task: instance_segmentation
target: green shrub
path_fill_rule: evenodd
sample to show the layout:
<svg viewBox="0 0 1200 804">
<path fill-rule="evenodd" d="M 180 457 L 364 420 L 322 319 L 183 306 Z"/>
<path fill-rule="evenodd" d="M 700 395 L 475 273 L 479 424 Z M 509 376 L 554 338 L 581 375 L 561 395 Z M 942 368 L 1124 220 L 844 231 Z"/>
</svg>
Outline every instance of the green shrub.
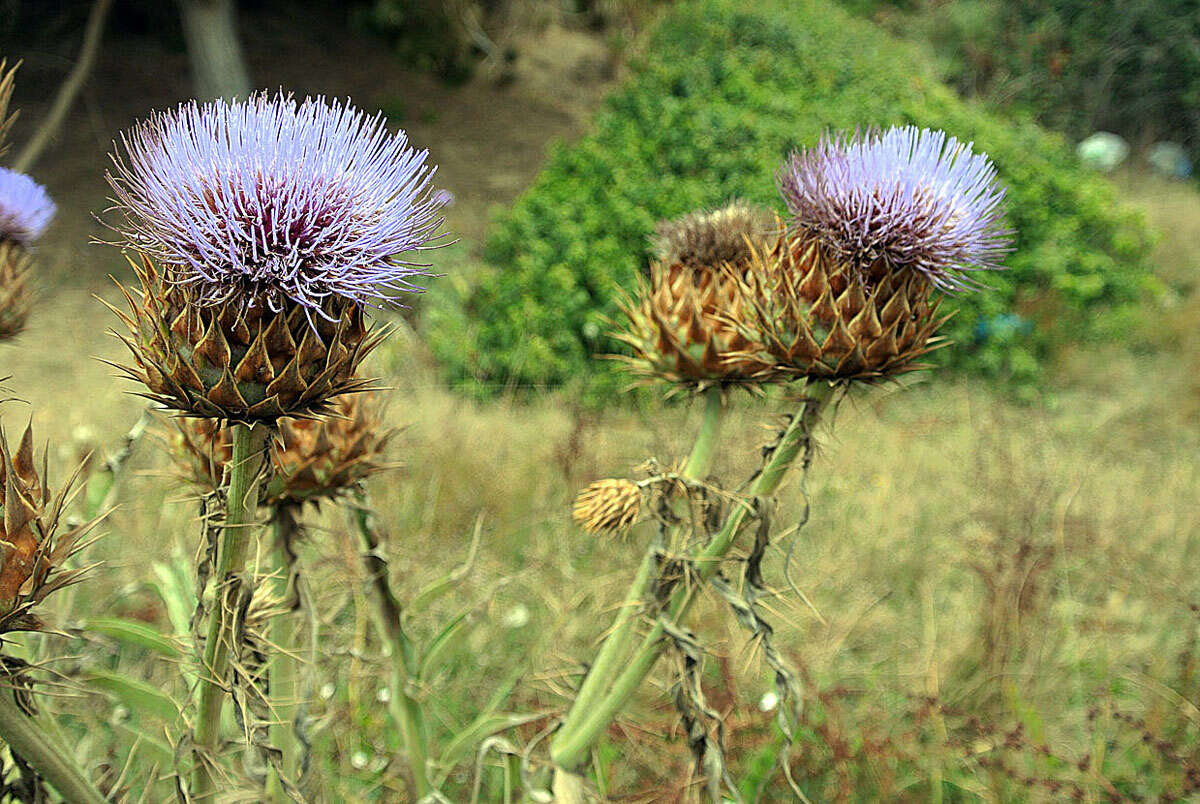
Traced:
<svg viewBox="0 0 1200 804">
<path fill-rule="evenodd" d="M 991 154 L 1010 189 L 1010 222 L 1019 233 L 1008 271 L 987 276 L 993 290 L 948 300 L 958 311 L 947 332 L 958 344 L 937 354 L 943 364 L 1031 387 L 1056 343 L 1105 334 L 1104 318 L 1138 300 L 1149 281 L 1147 233 L 1141 221 L 1119 208 L 1112 185 L 1079 171 L 1065 142 L 1026 120 L 1006 121 L 960 99 L 933 76 L 926 53 L 831 5 L 813 0 L 766 0 L 751 7 L 733 0 L 694 0 L 677 5 L 657 26 L 626 83 L 597 115 L 593 132 L 575 144 L 555 146 L 543 171 L 526 193 L 497 220 L 484 252 L 492 268 L 474 287 L 436 297 L 426 319 L 427 337 L 453 380 L 489 390 L 506 385 L 578 385 L 591 394 L 606 393 L 625 381 L 613 363 L 593 358 L 620 348 L 607 334 L 620 288 L 631 288 L 648 261 L 647 238 L 657 220 L 740 196 L 781 209 L 772 176 L 788 151 L 814 142 L 823 130 L 908 123 L 944 129 Z M 982 338 L 992 321 L 1012 320 L 1015 312 L 1023 323 Z"/>
</svg>

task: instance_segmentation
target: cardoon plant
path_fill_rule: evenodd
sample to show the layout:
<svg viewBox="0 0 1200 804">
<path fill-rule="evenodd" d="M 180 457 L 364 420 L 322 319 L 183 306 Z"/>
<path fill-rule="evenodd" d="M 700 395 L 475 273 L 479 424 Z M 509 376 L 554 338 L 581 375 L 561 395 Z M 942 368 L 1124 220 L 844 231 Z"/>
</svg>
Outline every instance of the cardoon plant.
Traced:
<svg viewBox="0 0 1200 804">
<path fill-rule="evenodd" d="M 261 499 L 269 508 L 276 558 L 275 598 L 286 611 L 304 609 L 306 603 L 297 551 L 303 533 L 302 518 L 304 507 L 338 502 L 347 495 L 357 495 L 356 505 L 361 505 L 360 485 L 370 476 L 386 468 L 382 453 L 396 431 L 383 426 L 379 394 L 370 391 L 336 397 L 331 413 L 322 419 L 280 419 L 279 435 L 270 448 L 272 474 L 261 490 Z M 273 797 L 282 801 L 282 779 L 295 780 L 306 763 L 298 740 L 301 688 L 295 657 L 284 652 L 295 644 L 296 623 L 286 616 L 274 617 L 269 641 L 280 650 L 271 659 L 269 674 L 272 747 L 280 751 L 281 776 L 268 783 Z M 233 444 L 231 429 L 212 419 L 176 418 L 170 439 L 177 462 L 185 478 L 206 496 L 218 491 L 230 470 Z"/>
<path fill-rule="evenodd" d="M 11 632 L 44 630 L 35 608 L 51 593 L 77 582 L 88 568 L 67 569 L 66 562 L 82 546 L 81 541 L 101 517 L 77 526 L 64 525 L 64 510 L 75 477 L 57 494 L 50 492 L 45 454 L 39 467 L 34 455 L 33 430 L 29 425 L 14 452 L 0 427 L 0 649 Z M 68 801 L 101 802 L 105 800 L 65 747 L 33 718 L 35 707 L 29 668 L 23 661 L 0 653 L 0 738 Z"/>
<path fill-rule="evenodd" d="M 702 651 L 684 620 L 701 586 L 711 586 L 758 640 L 779 686 L 781 727 L 791 736 L 787 713 L 796 702 L 794 673 L 771 642 L 772 630 L 756 601 L 765 591 L 761 566 L 771 533 L 765 505 L 798 459 L 802 483 L 813 454 L 813 433 L 832 398 L 853 384 L 877 382 L 920 367 L 919 358 L 939 345 L 936 332 L 945 319 L 933 293 L 979 288 L 970 271 L 997 268 L 1011 238 L 1001 219 L 1004 194 L 989 159 L 944 133 L 910 128 L 823 138 L 815 148 L 792 155 L 780 169 L 777 182 L 789 212 L 785 225 L 765 244 L 744 233 L 745 250 L 685 282 L 670 278 L 669 254 L 651 269 L 651 282 L 627 308 L 630 325 L 623 338 L 633 349 L 637 373 L 667 382 L 670 388 L 707 386 L 709 397 L 697 444 L 681 472 L 658 472 L 636 484 L 657 528 L 634 582 L 551 745 L 556 794 L 566 802 L 581 796 L 579 772 L 593 747 L 668 647 L 681 656 L 674 696 L 699 766 L 716 798 L 725 779 L 720 738 L 712 740 L 697 668 Z M 737 491 L 722 489 L 707 480 L 722 411 L 719 388 L 803 380 L 798 408 L 763 452 L 762 466 Z M 624 527 L 637 514 L 629 482 L 608 481 L 592 486 L 577 502 L 577 517 L 590 529 Z M 722 562 L 754 522 L 759 523 L 742 563 L 742 584 L 727 580 Z M 675 226 L 696 244 L 705 242 L 704 229 Z"/>
<path fill-rule="evenodd" d="M 363 359 L 384 335 L 366 325 L 366 307 L 396 304 L 398 295 L 422 290 L 416 281 L 428 267 L 405 256 L 445 243 L 438 233 L 445 196 L 431 191 L 432 167 L 426 164 L 428 152 L 411 148 L 404 133 L 389 133 L 381 116 L 370 117 L 347 103 L 257 94 L 244 101 L 183 104 L 171 112 L 155 114 L 123 137 L 107 180 L 113 188 L 119 243 L 139 255 L 132 263 L 141 287 L 126 294 L 130 313 L 120 314 L 130 332 L 123 339 L 134 357 L 125 374 L 145 385 L 149 397 L 184 415 L 232 422 L 232 444 L 225 495 L 225 518 L 215 571 L 218 594 L 203 646 L 199 708 L 195 726 L 196 768 L 193 796 L 208 797 L 216 791 L 215 765 L 223 692 L 227 688 L 239 576 L 248 555 L 267 438 L 281 417 L 308 418 L 330 411 L 336 396 L 364 390 L 371 382 L 355 374 Z"/>
<path fill-rule="evenodd" d="M 40 236 L 55 214 L 55 206 L 42 186 L 26 175 L 0 167 L 0 341 L 15 336 L 24 328 L 28 316 L 30 300 L 29 278 L 32 259 L 28 246 Z M 0 107 L 0 120 L 4 110 Z"/>
</svg>

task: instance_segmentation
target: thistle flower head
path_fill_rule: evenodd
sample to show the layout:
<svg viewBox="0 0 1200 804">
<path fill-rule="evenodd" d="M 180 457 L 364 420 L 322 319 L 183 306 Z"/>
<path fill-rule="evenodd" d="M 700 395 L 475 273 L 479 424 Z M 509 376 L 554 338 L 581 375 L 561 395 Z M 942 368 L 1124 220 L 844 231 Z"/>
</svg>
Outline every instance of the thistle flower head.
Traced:
<svg viewBox="0 0 1200 804">
<path fill-rule="evenodd" d="M 958 290 L 975 285 L 963 272 L 999 268 L 1012 236 L 1001 220 L 1005 189 L 996 182 L 996 169 L 985 154 L 974 154 L 971 146 L 941 132 L 907 127 L 850 136 L 825 136 L 815 148 L 793 154 L 778 173 L 778 184 L 792 216 L 792 228 L 817 240 L 832 253 L 863 270 L 879 260 L 890 270 L 912 270 L 943 290 Z"/>
<path fill-rule="evenodd" d="M 725 264 L 738 265 L 750 260 L 752 248 L 761 251 L 770 246 L 773 234 L 777 234 L 777 220 L 769 211 L 740 200 L 735 200 L 720 208 L 690 213 L 679 218 L 660 222 L 656 227 L 656 237 L 651 241 L 658 261 L 670 265 L 675 264 L 694 269 L 715 269 Z"/>
<path fill-rule="evenodd" d="M 667 381 L 675 390 L 702 390 L 711 385 L 739 384 L 751 390 L 757 385 L 756 366 L 732 356 L 747 351 L 750 345 L 732 323 L 742 315 L 745 300 L 739 291 L 746 275 L 763 255 L 776 247 L 784 225 L 767 210 L 737 200 L 717 209 L 697 211 L 656 225 L 657 235 L 652 242 L 658 258 L 651 263 L 649 281 L 642 283 L 636 296 L 621 303 L 628 323 L 616 337 L 628 346 L 632 354 L 625 359 L 634 373 L 646 379 Z"/>
<path fill-rule="evenodd" d="M 9 241 L 24 245 L 38 238 L 54 216 L 56 208 L 43 187 L 28 176 L 5 168 L 0 168 L 0 242 Z"/>
<path fill-rule="evenodd" d="M 410 147 L 405 132 L 389 133 L 381 116 L 369 116 L 348 103 L 262 93 L 243 101 L 189 102 L 170 112 L 155 114 L 122 137 L 123 153 L 113 155 L 114 170 L 107 175 L 122 221 L 115 226 L 124 244 L 167 265 L 172 282 L 189 286 L 199 304 L 218 304 L 234 299 L 247 308 L 261 302 L 277 313 L 291 300 L 317 314 L 331 296 L 362 304 L 386 304 L 396 293 L 421 291 L 413 282 L 428 266 L 406 260 L 402 255 L 446 244 L 438 233 L 447 196 L 430 188 L 435 168 L 427 164 L 428 152 Z"/>
</svg>

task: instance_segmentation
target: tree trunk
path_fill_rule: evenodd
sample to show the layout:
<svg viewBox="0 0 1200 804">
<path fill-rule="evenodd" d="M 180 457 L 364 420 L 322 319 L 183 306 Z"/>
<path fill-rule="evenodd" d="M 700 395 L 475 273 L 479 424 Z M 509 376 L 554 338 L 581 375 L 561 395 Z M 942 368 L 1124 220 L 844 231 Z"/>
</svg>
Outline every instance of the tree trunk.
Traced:
<svg viewBox="0 0 1200 804">
<path fill-rule="evenodd" d="M 183 28 L 192 70 L 196 97 L 201 100 L 238 97 L 245 98 L 251 90 L 251 84 L 237 32 L 235 0 L 180 0 Z"/>
</svg>

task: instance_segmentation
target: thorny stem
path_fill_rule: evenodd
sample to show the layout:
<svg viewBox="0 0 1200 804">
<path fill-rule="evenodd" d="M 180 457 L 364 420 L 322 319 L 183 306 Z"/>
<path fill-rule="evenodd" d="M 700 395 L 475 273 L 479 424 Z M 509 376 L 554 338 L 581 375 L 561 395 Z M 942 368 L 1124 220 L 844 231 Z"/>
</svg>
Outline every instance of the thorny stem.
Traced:
<svg viewBox="0 0 1200 804">
<path fill-rule="evenodd" d="M 294 618 L 290 616 L 291 610 L 279 613 L 273 620 L 271 641 L 275 650 L 271 659 L 269 677 L 272 718 L 270 730 L 271 744 L 282 753 L 281 767 L 284 778 L 294 783 L 298 781 L 299 756 L 295 730 L 295 718 L 298 705 L 297 660 L 293 653 Z M 298 592 L 292 570 L 295 558 L 295 542 L 299 535 L 296 508 L 289 504 L 281 504 L 273 511 L 272 522 L 275 562 L 275 593 L 280 600 L 291 601 Z M 291 801 L 275 771 L 271 767 L 268 778 L 268 795 L 272 801 L 286 804 Z"/>
<path fill-rule="evenodd" d="M 47 780 L 65 800 L 74 804 L 103 804 L 105 798 L 90 781 L 83 769 L 76 764 L 72 753 L 60 745 L 33 720 L 22 711 L 9 691 L 0 689 L 0 737 L 9 747 Z"/>
<path fill-rule="evenodd" d="M 650 592 L 661 546 L 656 540 L 649 545 L 618 614 L 617 620 L 601 647 L 594 663 L 584 679 L 573 703 L 551 745 L 551 752 L 570 739 L 572 726 L 581 722 L 591 710 L 598 696 L 605 693 L 629 652 L 631 632 L 640 612 L 640 608 Z M 706 392 L 703 420 L 691 453 L 683 471 L 683 477 L 692 480 L 702 480 L 710 471 L 720 433 L 725 406 L 723 392 L 714 386 Z"/>
<path fill-rule="evenodd" d="M 556 767 L 570 771 L 582 765 L 592 747 L 647 676 L 666 646 L 662 620 L 676 624 L 686 615 L 694 599 L 692 586 L 682 585 L 674 591 L 666 609 L 614 681 L 606 696 L 583 715 L 583 722 L 564 724 L 565 736 L 551 745 L 551 757 Z M 801 411 L 794 415 L 762 470 L 750 487 L 747 497 L 751 500 L 771 495 L 777 490 L 789 468 L 803 450 L 805 469 L 813 446 L 812 434 L 823 410 L 833 396 L 835 388 L 823 382 L 810 382 L 806 388 L 805 399 Z M 742 500 L 728 516 L 722 528 L 696 557 L 694 577 L 697 585 L 711 578 L 753 512 L 748 502 Z M 566 724 L 575 727 L 566 731 Z"/>
<path fill-rule="evenodd" d="M 193 800 L 212 801 L 218 792 L 215 764 L 220 738 L 221 713 L 228 684 L 230 651 L 234 636 L 238 589 L 234 578 L 244 570 L 252 540 L 254 519 L 257 511 L 258 489 L 270 429 L 267 425 L 235 423 L 232 427 L 233 442 L 223 530 L 217 556 L 215 596 L 207 630 L 200 676 L 199 707 L 195 729 L 195 759 Z"/>
<path fill-rule="evenodd" d="M 375 604 L 374 620 L 380 636 L 389 647 L 392 671 L 390 688 L 389 709 L 400 731 L 414 780 L 416 796 L 419 801 L 435 791 L 427 769 L 427 748 L 422 713 L 419 702 L 410 694 L 409 683 L 415 671 L 415 653 L 403 626 L 402 608 L 390 585 L 387 562 L 381 555 L 381 540 L 371 524 L 371 513 L 363 490 L 356 492 L 356 504 L 353 510 L 354 522 L 364 544 L 363 561 L 372 585 L 372 598 Z"/>
</svg>

